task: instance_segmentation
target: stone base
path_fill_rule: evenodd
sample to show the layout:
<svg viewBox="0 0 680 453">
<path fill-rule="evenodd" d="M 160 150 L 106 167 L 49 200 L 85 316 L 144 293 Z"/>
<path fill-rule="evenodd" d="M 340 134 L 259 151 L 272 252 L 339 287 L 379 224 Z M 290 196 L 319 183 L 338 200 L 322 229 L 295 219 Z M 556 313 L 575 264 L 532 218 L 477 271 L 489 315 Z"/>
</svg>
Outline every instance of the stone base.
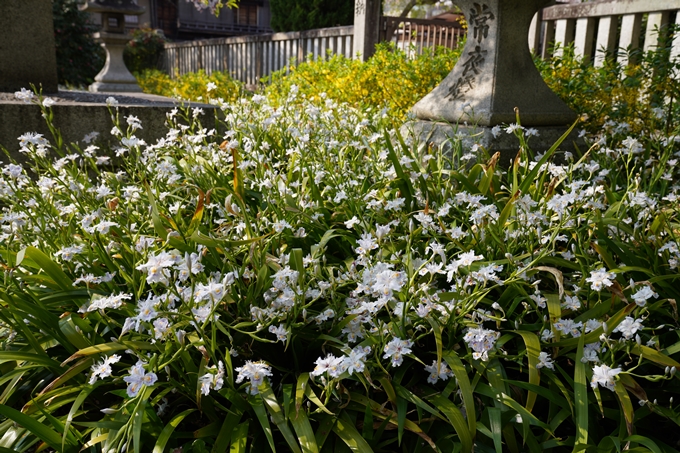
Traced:
<svg viewBox="0 0 680 453">
<path fill-rule="evenodd" d="M 484 148 L 490 156 L 500 151 L 499 166 L 508 169 L 519 151 L 519 139 L 513 134 L 505 133 L 505 127 L 502 127 L 500 132 L 495 138 L 491 127 L 477 126 L 467 126 L 438 122 L 418 120 L 408 122 L 402 126 L 401 133 L 406 136 L 412 135 L 418 142 L 437 147 L 449 155 L 459 142 L 464 154 L 469 152 L 475 144 Z M 535 153 L 543 153 L 552 147 L 555 142 L 567 131 L 568 127 L 552 126 L 534 127 L 538 131 L 538 135 L 527 137 L 527 145 Z M 580 154 L 585 151 L 585 143 L 582 138 L 578 138 L 578 131 L 573 130 L 570 134 L 558 147 L 558 151 L 567 151 Z"/>
<path fill-rule="evenodd" d="M 99 82 L 95 82 L 88 87 L 88 90 L 93 93 L 142 93 L 143 91 L 141 87 L 136 83 L 121 83 Z"/>
<path fill-rule="evenodd" d="M 119 116 L 122 129 L 127 127 L 126 116 L 132 115 L 139 118 L 143 128 L 134 132 L 136 136 L 151 144 L 167 134 L 166 114 L 174 108 L 183 105 L 179 101 L 166 97 L 147 94 L 129 93 L 94 93 L 68 90 L 49 96 L 56 101 L 52 108 L 54 115 L 54 125 L 60 130 L 65 144 L 76 143 L 82 150 L 89 145 L 82 139 L 88 134 L 94 131 L 100 133 L 93 143 L 100 146 L 103 152 L 120 146 L 119 140 L 111 135 L 113 125 L 106 100 L 110 95 L 118 101 Z M 26 104 L 16 99 L 13 93 L 0 93 L 0 147 L 6 148 L 14 159 L 21 162 L 25 160 L 25 156 L 19 152 L 19 142 L 17 138 L 27 132 L 39 132 L 52 143 L 53 139 L 37 104 Z M 200 107 L 205 113 L 199 117 L 203 125 L 208 128 L 214 127 L 217 108 L 209 104 L 185 103 L 188 107 Z M 0 152 L 0 160 L 5 160 Z"/>
</svg>

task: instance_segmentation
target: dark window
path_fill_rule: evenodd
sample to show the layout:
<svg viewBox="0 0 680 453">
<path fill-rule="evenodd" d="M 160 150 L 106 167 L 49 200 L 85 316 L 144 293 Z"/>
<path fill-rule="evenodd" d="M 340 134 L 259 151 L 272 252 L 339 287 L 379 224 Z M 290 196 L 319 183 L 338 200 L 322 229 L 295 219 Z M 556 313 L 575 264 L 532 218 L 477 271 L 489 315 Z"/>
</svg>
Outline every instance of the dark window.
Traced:
<svg viewBox="0 0 680 453">
<path fill-rule="evenodd" d="M 242 4 L 238 7 L 236 16 L 237 20 L 237 24 L 246 25 L 257 25 L 257 11 L 258 7 L 254 5 L 244 5 Z"/>
</svg>

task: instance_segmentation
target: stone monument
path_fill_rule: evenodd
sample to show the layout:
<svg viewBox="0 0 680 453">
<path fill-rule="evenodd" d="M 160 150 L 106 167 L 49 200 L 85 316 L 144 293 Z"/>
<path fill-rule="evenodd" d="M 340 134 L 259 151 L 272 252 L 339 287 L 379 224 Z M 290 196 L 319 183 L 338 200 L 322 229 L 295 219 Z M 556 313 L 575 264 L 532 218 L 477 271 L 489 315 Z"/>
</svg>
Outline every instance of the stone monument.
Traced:
<svg viewBox="0 0 680 453">
<path fill-rule="evenodd" d="M 528 45 L 528 33 L 532 18 L 539 9 L 548 5 L 551 0 L 455 0 L 464 14 L 468 23 L 467 41 L 460 58 L 451 72 L 436 88 L 417 103 L 412 109 L 419 121 L 409 124 L 423 141 L 428 136 L 430 141 L 441 143 L 454 136 L 463 137 L 463 145 L 469 145 L 476 142 L 493 152 L 500 151 L 502 162 L 507 163 L 506 157 L 514 157 L 519 147 L 515 135 L 493 133 L 493 126 L 515 123 L 517 108 L 522 126 L 536 128 L 539 135 L 531 139 L 530 147 L 537 151 L 548 149 L 578 117 L 545 83 L 535 66 Z"/>
<path fill-rule="evenodd" d="M 104 67 L 95 78 L 95 83 L 89 86 L 90 92 L 142 92 L 135 78 L 127 68 L 124 62 L 123 55 L 126 45 L 131 38 L 125 31 L 125 15 L 142 15 L 146 9 L 135 4 L 130 0 L 90 0 L 80 9 L 93 13 L 101 13 L 102 19 L 102 31 L 95 33 L 94 38 L 101 43 L 106 52 L 106 61 Z"/>
<path fill-rule="evenodd" d="M 52 2 L 45 0 L 1 0 L 0 5 L 0 91 L 16 91 L 22 88 L 29 88 L 31 84 L 47 93 L 53 93 L 57 91 L 58 78 L 57 73 L 56 52 L 52 14 Z"/>
</svg>

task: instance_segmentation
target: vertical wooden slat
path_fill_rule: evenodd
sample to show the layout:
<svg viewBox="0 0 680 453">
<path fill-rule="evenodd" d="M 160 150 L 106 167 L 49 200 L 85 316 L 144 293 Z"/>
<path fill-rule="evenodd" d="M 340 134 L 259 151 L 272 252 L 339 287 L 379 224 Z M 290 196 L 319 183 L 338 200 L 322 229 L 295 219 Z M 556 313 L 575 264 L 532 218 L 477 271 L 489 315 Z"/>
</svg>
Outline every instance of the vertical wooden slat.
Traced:
<svg viewBox="0 0 680 453">
<path fill-rule="evenodd" d="M 555 40 L 555 21 L 549 20 L 545 22 L 545 28 L 544 37 L 542 45 L 541 56 L 543 58 L 551 58 L 552 54 L 551 50 Z"/>
<path fill-rule="evenodd" d="M 574 33 L 575 23 L 574 19 L 560 19 L 556 21 L 555 36 L 554 41 L 556 45 L 559 44 L 559 48 L 555 49 L 555 55 L 559 56 L 563 54 L 563 48 L 572 43 L 571 39 Z"/>
<path fill-rule="evenodd" d="M 628 14 L 622 16 L 620 38 L 618 47 L 625 50 L 627 49 L 634 50 L 638 48 L 641 29 L 642 14 Z M 619 57 L 620 62 L 625 65 L 629 63 L 627 54 L 624 51 Z"/>
<path fill-rule="evenodd" d="M 601 67 L 604 63 L 606 58 L 612 57 L 616 51 L 616 37 L 618 29 L 618 16 L 604 16 L 599 19 L 598 29 L 594 62 L 595 67 Z"/>
<path fill-rule="evenodd" d="M 576 28 L 574 44 L 575 55 L 580 56 L 586 61 L 590 61 L 592 54 L 592 50 L 595 28 L 595 19 L 588 17 L 578 18 L 576 22 Z"/>
<path fill-rule="evenodd" d="M 659 33 L 663 32 L 663 28 L 668 25 L 669 19 L 669 12 L 651 12 L 648 14 L 643 51 L 647 51 L 652 50 L 658 46 L 660 36 Z"/>
<path fill-rule="evenodd" d="M 671 58 L 675 58 L 680 57 L 680 33 L 676 33 L 673 38 L 672 46 L 671 51 Z M 680 11 L 676 11 L 676 25 L 680 27 Z"/>
</svg>

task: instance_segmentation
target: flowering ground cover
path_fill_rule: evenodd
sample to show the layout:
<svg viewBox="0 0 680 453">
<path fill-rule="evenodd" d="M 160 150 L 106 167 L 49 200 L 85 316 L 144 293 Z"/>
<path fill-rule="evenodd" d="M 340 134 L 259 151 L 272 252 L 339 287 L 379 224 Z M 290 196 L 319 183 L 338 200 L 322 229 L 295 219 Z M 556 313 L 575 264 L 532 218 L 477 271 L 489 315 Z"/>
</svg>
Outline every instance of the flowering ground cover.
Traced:
<svg viewBox="0 0 680 453">
<path fill-rule="evenodd" d="M 320 96 L 311 103 L 293 87 L 277 109 L 261 94 L 233 102 L 214 100 L 224 114 L 217 124 L 202 124 L 201 110 L 171 112 L 165 138 L 146 144 L 134 135 L 143 126 L 136 117 L 120 117 L 111 98 L 112 126 L 121 143 L 114 150 L 69 145 L 28 132 L 21 138 L 23 165 L 4 157 L 0 182 L 3 281 L 0 287 L 0 451 L 176 452 L 269 451 L 318 452 L 448 452 L 677 451 L 679 339 L 678 332 L 678 153 L 677 138 L 650 117 L 634 136 L 619 122 L 585 136 L 590 148 L 564 153 L 559 142 L 544 155 L 531 152 L 532 129 L 515 124 L 494 131 L 517 136 L 517 157 L 509 166 L 481 147 L 466 150 L 454 142 L 451 154 L 415 144 L 385 110 L 354 108 Z M 51 119 L 50 102 L 22 91 L 17 94 Z"/>
</svg>

